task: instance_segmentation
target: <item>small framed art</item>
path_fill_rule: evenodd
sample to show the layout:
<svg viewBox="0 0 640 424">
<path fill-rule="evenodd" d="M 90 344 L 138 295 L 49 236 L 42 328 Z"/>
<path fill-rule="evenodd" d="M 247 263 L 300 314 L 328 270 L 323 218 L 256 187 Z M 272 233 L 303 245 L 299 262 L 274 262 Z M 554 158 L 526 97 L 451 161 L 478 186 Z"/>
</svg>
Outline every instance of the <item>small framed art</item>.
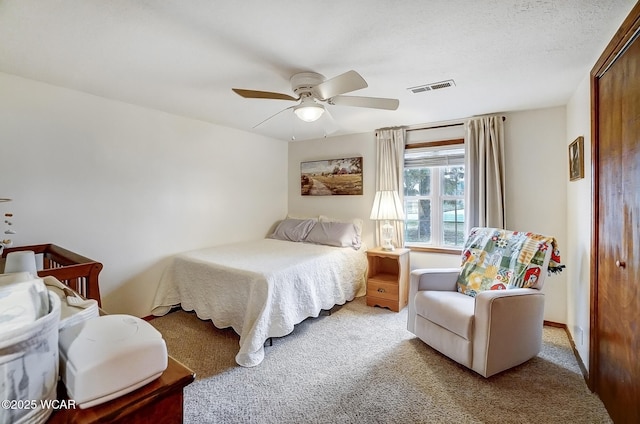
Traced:
<svg viewBox="0 0 640 424">
<path fill-rule="evenodd" d="M 581 135 L 573 141 L 569 146 L 569 173 L 570 181 L 573 181 L 584 178 L 584 139 Z"/>
</svg>

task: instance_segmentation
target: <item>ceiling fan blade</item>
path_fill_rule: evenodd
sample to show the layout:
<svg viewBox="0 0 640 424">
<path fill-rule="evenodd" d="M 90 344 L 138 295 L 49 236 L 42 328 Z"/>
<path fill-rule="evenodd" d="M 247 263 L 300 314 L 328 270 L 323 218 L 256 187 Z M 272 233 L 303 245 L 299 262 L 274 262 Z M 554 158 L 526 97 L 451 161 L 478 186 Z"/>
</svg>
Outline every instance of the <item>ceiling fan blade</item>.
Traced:
<svg viewBox="0 0 640 424">
<path fill-rule="evenodd" d="M 326 100 L 335 96 L 368 87 L 367 82 L 356 71 L 352 70 L 320 83 L 314 87 L 314 92 L 320 100 Z"/>
<path fill-rule="evenodd" d="M 396 110 L 399 105 L 399 99 L 382 98 L 351 96 L 336 96 L 329 99 L 329 104 L 335 105 L 360 107 L 380 109 L 391 110 Z"/>
<path fill-rule="evenodd" d="M 270 116 L 259 123 L 252 127 L 254 129 L 271 119 L 280 114 L 281 113 L 294 108 L 297 105 L 295 105 L 286 108 Z"/>
<path fill-rule="evenodd" d="M 273 92 L 261 91 L 242 89 L 231 88 L 235 93 L 245 98 L 275 99 L 282 100 L 287 100 L 296 101 L 300 99 L 286 94 L 279 93 Z"/>
</svg>

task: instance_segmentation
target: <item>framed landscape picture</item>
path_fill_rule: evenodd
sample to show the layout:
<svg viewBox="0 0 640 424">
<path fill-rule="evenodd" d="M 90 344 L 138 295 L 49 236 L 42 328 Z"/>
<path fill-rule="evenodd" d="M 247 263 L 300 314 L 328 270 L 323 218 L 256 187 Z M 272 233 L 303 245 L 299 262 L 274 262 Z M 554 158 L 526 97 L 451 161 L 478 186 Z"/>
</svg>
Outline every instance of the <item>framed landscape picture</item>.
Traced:
<svg viewBox="0 0 640 424">
<path fill-rule="evenodd" d="M 569 171 L 570 181 L 574 181 L 579 179 L 584 178 L 584 139 L 581 135 L 569 145 Z"/>
<path fill-rule="evenodd" d="M 348 158 L 322 160 L 305 162 L 301 162 L 301 195 L 306 196 L 354 195 L 363 195 L 362 157 L 352 157 Z"/>
</svg>

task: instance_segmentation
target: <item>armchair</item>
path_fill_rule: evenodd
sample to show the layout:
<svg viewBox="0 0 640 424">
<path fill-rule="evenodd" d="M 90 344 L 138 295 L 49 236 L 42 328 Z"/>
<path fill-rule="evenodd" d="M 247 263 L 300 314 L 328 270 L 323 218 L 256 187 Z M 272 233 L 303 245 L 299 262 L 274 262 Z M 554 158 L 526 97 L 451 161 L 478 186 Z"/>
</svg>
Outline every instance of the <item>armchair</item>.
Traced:
<svg viewBox="0 0 640 424">
<path fill-rule="evenodd" d="M 528 233 L 522 233 L 490 228 L 474 228 L 467 239 L 463 252 L 463 263 L 461 268 L 421 269 L 414 270 L 410 276 L 408 315 L 408 330 L 434 349 L 485 377 L 493 375 L 525 362 L 538 354 L 541 350 L 544 308 L 544 295 L 541 290 L 547 271 L 555 272 L 562 270 L 554 238 Z"/>
</svg>

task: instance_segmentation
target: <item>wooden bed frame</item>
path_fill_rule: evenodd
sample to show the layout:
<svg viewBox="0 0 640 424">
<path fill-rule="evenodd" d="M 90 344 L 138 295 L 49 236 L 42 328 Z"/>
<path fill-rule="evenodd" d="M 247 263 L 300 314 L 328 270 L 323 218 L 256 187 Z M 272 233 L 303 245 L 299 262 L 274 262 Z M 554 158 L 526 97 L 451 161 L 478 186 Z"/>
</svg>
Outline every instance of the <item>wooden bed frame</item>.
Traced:
<svg viewBox="0 0 640 424">
<path fill-rule="evenodd" d="M 93 260 L 53 244 L 42 244 L 38 245 L 22 246 L 5 248 L 2 254 L 2 258 L 6 258 L 8 253 L 18 251 L 32 251 L 37 255 L 42 255 L 43 270 L 38 271 L 38 277 L 53 276 L 86 298 L 94 299 L 98 302 L 98 306 L 101 306 L 101 300 L 99 286 L 99 274 L 103 267 L 102 263 Z"/>
</svg>

